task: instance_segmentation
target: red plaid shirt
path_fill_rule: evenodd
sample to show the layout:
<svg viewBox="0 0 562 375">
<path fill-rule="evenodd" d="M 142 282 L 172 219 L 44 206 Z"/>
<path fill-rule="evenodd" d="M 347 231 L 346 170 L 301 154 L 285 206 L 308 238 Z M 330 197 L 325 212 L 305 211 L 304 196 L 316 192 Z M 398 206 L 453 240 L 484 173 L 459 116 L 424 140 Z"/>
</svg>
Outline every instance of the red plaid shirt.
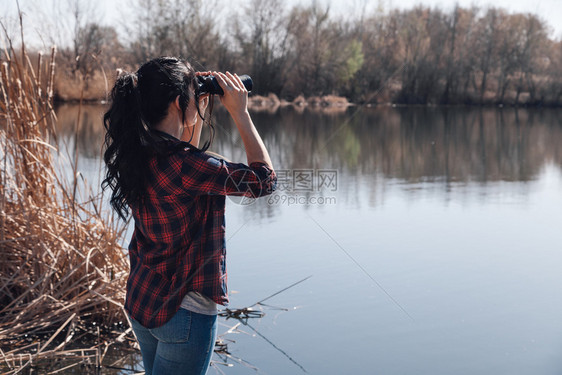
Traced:
<svg viewBox="0 0 562 375">
<path fill-rule="evenodd" d="M 131 206 L 135 224 L 134 232 L 129 247 L 129 253 L 131 270 L 128 280 L 125 307 L 128 313 L 145 327 L 150 328 L 158 327 L 168 321 L 178 310 L 182 300 L 188 291 L 196 291 L 223 305 L 228 304 L 225 237 L 225 195 L 243 195 L 249 197 L 257 197 L 271 194 L 277 185 L 275 172 L 262 163 L 253 163 L 249 166 L 239 163 L 231 163 L 208 154 L 174 138 L 166 140 L 175 151 L 168 155 L 154 155 L 148 164 L 149 177 L 144 198 Z"/>
</svg>

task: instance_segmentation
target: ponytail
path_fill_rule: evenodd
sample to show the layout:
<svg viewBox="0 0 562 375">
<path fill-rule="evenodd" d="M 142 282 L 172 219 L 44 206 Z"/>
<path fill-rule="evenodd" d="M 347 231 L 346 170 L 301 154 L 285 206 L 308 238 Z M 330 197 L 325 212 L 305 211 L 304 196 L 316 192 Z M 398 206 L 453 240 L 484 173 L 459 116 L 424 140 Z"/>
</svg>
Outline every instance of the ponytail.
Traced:
<svg viewBox="0 0 562 375">
<path fill-rule="evenodd" d="M 150 140 L 150 132 L 143 119 L 140 96 L 137 87 L 137 76 L 133 73 L 126 73 L 119 76 L 116 81 L 111 93 L 111 106 L 104 116 L 104 126 L 106 130 L 104 160 L 107 166 L 106 176 L 102 183 L 103 188 L 110 187 L 112 191 L 110 201 L 111 205 L 122 219 L 126 219 L 128 212 L 128 204 L 138 199 L 140 195 L 140 190 L 144 185 L 147 156 L 144 145 Z"/>
</svg>

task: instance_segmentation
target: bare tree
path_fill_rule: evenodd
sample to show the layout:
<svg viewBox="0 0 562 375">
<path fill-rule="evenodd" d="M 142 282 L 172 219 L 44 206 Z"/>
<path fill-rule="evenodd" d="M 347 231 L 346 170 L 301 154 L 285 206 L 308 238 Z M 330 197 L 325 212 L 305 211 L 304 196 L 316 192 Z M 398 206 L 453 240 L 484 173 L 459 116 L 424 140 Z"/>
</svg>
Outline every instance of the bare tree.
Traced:
<svg viewBox="0 0 562 375">
<path fill-rule="evenodd" d="M 235 20 L 233 35 L 239 51 L 240 66 L 245 67 L 255 79 L 255 91 L 258 93 L 281 92 L 287 78 L 285 68 L 289 45 L 288 19 L 285 13 L 284 2 L 280 0 L 251 0 L 240 16 Z"/>
<path fill-rule="evenodd" d="M 489 8 L 483 17 L 478 21 L 475 45 L 474 46 L 478 59 L 478 67 L 481 73 L 480 86 L 480 102 L 484 102 L 484 96 L 487 88 L 488 80 L 488 76 L 497 60 L 496 52 L 497 54 L 498 32 L 498 10 L 494 8 Z"/>
<path fill-rule="evenodd" d="M 95 3 L 84 0 L 35 0 L 33 8 L 42 26 L 44 35 L 48 43 L 58 46 L 60 61 L 64 61 L 73 74 L 81 71 L 81 39 L 88 24 L 99 24 L 99 16 L 96 12 Z"/>
<path fill-rule="evenodd" d="M 537 90 L 534 77 L 540 65 L 537 60 L 537 57 L 542 58 L 545 54 L 545 48 L 548 40 L 546 30 L 544 24 L 534 15 L 529 14 L 522 16 L 524 22 L 521 22 L 522 29 L 519 40 L 517 42 L 517 58 L 520 71 L 518 82 L 516 86 L 516 103 L 519 102 L 519 97 L 522 91 L 526 88 L 529 94 L 531 102 L 535 102 Z"/>
<path fill-rule="evenodd" d="M 518 21 L 510 17 L 502 10 L 499 14 L 499 41 L 497 50 L 498 52 L 498 71 L 496 100 L 501 103 L 504 102 L 507 89 L 511 82 L 512 76 L 515 74 L 517 61 L 517 41 L 519 36 L 520 30 Z"/>
<path fill-rule="evenodd" d="M 333 66 L 330 66 L 337 30 L 334 23 L 330 23 L 329 7 L 322 7 L 315 1 L 306 8 L 299 6 L 294 7 L 289 14 L 290 22 L 289 38 L 292 48 L 289 63 L 289 70 L 296 73 L 297 80 L 292 82 L 288 89 L 290 93 L 295 94 L 302 93 L 306 95 L 321 95 L 334 78 Z"/>
<path fill-rule="evenodd" d="M 130 44 L 136 63 L 141 62 L 158 55 L 172 55 L 187 58 L 195 65 L 196 69 L 206 70 L 217 63 L 215 47 L 220 37 L 215 30 L 215 18 L 206 16 L 214 13 L 210 11 L 217 2 L 198 0 L 132 0 L 132 4 L 127 9 L 131 26 L 126 28 L 131 39 Z"/>
<path fill-rule="evenodd" d="M 96 23 L 90 23 L 79 29 L 77 38 L 76 59 L 76 65 L 77 69 L 86 79 L 86 84 L 94 71 L 102 67 L 106 68 L 110 67 L 108 63 L 121 52 L 122 47 L 118 39 L 116 30 L 112 27 L 106 26 L 102 26 Z"/>
</svg>

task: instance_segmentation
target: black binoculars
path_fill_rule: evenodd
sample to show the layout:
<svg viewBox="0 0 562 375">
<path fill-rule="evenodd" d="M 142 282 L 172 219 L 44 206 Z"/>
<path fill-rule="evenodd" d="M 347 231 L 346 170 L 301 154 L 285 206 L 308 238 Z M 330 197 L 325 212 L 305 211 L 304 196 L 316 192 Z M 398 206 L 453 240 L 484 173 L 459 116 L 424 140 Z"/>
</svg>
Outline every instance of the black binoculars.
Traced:
<svg viewBox="0 0 562 375">
<path fill-rule="evenodd" d="M 214 94 L 223 95 L 224 93 L 222 89 L 214 76 L 211 75 L 207 76 L 198 76 L 198 81 L 196 87 L 199 95 L 208 93 L 209 94 Z M 249 75 L 241 75 L 240 78 L 247 91 L 250 92 L 253 87 L 253 81 Z"/>
</svg>

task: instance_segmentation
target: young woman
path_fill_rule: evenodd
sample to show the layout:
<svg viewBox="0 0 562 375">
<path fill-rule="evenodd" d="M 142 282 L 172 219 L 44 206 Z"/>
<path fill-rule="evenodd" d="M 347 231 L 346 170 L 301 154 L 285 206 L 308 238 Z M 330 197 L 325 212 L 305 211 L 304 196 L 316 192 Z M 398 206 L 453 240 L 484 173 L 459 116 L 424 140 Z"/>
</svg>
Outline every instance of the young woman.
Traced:
<svg viewBox="0 0 562 375">
<path fill-rule="evenodd" d="M 127 284 L 125 307 L 141 349 L 146 374 L 205 374 L 209 366 L 216 337 L 217 304 L 227 305 L 225 230 L 225 195 L 264 196 L 275 190 L 276 178 L 269 155 L 247 111 L 248 93 L 237 74 L 214 72 L 195 72 L 190 65 L 176 58 L 164 57 L 152 60 L 141 66 L 137 72 L 119 75 L 111 93 L 111 106 L 103 118 L 106 131 L 104 160 L 108 168 L 102 187 L 111 189 L 111 205 L 124 220 L 131 211 L 134 221 L 134 232 L 129 245 L 130 273 Z M 236 124 L 245 147 L 248 165 L 230 162 L 205 152 L 213 138 L 199 149 L 201 130 L 205 123 L 203 116 L 209 101 L 208 94 L 200 94 L 197 84 L 198 76 L 213 74 L 224 92 L 220 100 Z"/>
</svg>

